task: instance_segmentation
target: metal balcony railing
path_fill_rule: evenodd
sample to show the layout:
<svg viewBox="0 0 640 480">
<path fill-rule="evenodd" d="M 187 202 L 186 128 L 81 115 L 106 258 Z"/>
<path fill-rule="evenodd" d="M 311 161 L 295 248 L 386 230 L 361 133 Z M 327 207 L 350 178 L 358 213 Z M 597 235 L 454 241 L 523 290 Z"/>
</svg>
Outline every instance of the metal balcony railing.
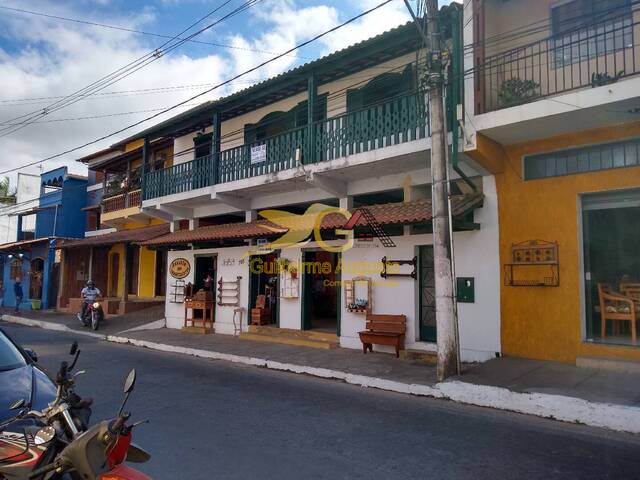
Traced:
<svg viewBox="0 0 640 480">
<path fill-rule="evenodd" d="M 477 84 L 480 96 L 479 113 L 484 113 L 527 103 L 577 89 L 602 86 L 639 73 L 640 65 L 640 52 L 637 47 L 640 42 L 640 11 L 580 28 L 558 36 L 554 36 L 487 57 L 477 72 Z"/>
<path fill-rule="evenodd" d="M 299 127 L 266 139 L 221 151 L 216 166 L 213 154 L 146 174 L 143 189 L 144 200 L 193 190 L 219 183 L 234 181 L 294 168 L 299 164 L 311 164 L 399 144 L 426 137 L 430 134 L 424 94 L 415 93 L 394 98 L 382 103 L 340 116 L 316 122 L 309 126 Z"/>
</svg>

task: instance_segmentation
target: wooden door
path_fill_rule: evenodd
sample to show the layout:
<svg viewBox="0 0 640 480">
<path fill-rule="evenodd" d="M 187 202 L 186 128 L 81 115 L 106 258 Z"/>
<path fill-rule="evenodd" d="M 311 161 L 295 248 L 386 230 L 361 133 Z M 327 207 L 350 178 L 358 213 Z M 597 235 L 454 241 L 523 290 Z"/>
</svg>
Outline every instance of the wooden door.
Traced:
<svg viewBox="0 0 640 480">
<path fill-rule="evenodd" d="M 166 285 L 167 281 L 166 277 L 167 257 L 167 252 L 163 250 L 157 250 L 156 253 L 155 276 L 155 295 L 160 297 L 166 295 Z"/>
<path fill-rule="evenodd" d="M 136 246 L 130 245 L 127 251 L 127 264 L 128 268 L 127 277 L 127 293 L 131 295 L 138 295 L 138 284 L 140 247 Z"/>
</svg>

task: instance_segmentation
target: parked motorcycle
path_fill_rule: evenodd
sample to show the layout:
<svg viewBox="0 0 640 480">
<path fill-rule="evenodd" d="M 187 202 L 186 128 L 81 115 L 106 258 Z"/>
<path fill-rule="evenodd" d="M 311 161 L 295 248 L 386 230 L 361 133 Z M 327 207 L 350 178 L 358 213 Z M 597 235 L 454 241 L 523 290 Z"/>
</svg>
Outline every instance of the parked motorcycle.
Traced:
<svg viewBox="0 0 640 480">
<path fill-rule="evenodd" d="M 95 301 L 87 304 L 84 314 L 80 313 L 77 314 L 78 318 L 84 326 L 91 326 L 94 331 L 99 329 L 99 324 L 103 322 L 104 318 L 104 314 L 101 302 Z"/>
<path fill-rule="evenodd" d="M 80 352 L 75 341 L 71 351 L 75 358 L 71 366 L 63 361 L 56 377 L 57 393 L 55 400 L 41 411 L 31 410 L 23 399 L 17 401 L 10 407 L 17 412 L 14 417 L 0 425 L 0 480 L 60 480 L 64 479 L 77 480 L 150 480 L 148 477 L 124 465 L 125 459 L 134 462 L 146 462 L 151 456 L 131 443 L 131 430 L 142 422 L 126 425 L 129 415 L 122 412 L 135 383 L 135 370 L 131 371 L 125 384 L 125 398 L 115 420 L 103 422 L 88 429 L 91 400 L 81 400 L 73 390 L 76 377 L 84 372 L 71 373 L 77 361 Z"/>
</svg>

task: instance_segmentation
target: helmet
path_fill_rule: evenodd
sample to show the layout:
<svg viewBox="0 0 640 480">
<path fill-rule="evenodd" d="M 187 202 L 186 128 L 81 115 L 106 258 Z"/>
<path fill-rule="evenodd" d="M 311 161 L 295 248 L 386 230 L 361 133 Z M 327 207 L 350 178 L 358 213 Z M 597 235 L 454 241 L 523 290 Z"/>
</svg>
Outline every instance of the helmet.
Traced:
<svg viewBox="0 0 640 480">
<path fill-rule="evenodd" d="M 95 284 L 93 280 L 88 280 L 86 284 L 87 287 L 92 288 L 96 285 Z"/>
</svg>

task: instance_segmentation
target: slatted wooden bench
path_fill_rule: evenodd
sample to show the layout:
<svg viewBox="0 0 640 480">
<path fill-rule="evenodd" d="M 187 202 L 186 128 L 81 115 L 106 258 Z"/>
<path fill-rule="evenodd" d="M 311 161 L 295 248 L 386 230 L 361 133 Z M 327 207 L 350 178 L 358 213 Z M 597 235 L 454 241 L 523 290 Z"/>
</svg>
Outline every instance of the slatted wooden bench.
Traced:
<svg viewBox="0 0 640 480">
<path fill-rule="evenodd" d="M 404 350 L 405 335 L 406 329 L 406 315 L 401 315 L 367 314 L 366 319 L 366 326 L 367 330 L 359 332 L 359 336 L 363 346 L 363 351 L 366 355 L 367 349 L 372 353 L 372 344 L 395 346 L 396 356 L 399 357 L 400 350 Z"/>
</svg>

